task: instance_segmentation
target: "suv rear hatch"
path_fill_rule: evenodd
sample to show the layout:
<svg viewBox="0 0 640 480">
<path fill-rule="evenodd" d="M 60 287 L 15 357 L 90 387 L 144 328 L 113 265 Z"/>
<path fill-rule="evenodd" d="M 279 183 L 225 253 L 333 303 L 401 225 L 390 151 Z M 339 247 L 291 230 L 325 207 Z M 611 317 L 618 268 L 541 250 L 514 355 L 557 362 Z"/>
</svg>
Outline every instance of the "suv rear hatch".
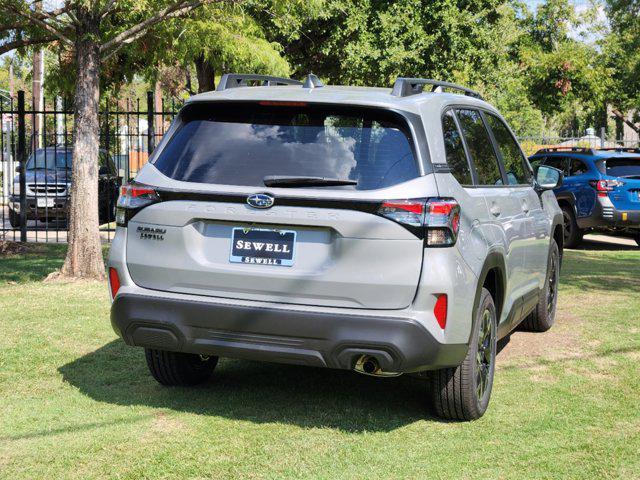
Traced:
<svg viewBox="0 0 640 480">
<path fill-rule="evenodd" d="M 153 168 L 176 181 L 173 189 L 159 190 L 160 202 L 142 209 L 128 222 L 127 261 L 132 280 L 142 287 L 171 292 L 295 304 L 380 309 L 397 309 L 409 306 L 415 295 L 422 263 L 423 239 L 399 223 L 376 214 L 381 205 L 380 192 L 403 191 L 402 187 L 388 188 L 420 177 L 409 126 L 401 115 L 378 109 L 305 104 L 227 102 L 189 105 L 182 111 L 177 130 L 153 161 Z M 266 208 L 270 198 L 275 199 L 272 208 Z"/>
<path fill-rule="evenodd" d="M 623 156 L 605 159 L 604 165 L 606 176 L 613 177 L 623 184 L 612 187 L 609 193 L 609 197 L 617 210 L 640 210 L 640 157 Z"/>
</svg>

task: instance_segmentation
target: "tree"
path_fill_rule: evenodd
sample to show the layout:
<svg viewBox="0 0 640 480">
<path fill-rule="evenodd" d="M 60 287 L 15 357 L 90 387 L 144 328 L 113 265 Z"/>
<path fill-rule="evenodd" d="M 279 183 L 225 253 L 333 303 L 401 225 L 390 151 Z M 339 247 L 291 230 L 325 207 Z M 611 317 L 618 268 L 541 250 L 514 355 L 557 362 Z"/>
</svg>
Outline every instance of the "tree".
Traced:
<svg viewBox="0 0 640 480">
<path fill-rule="evenodd" d="M 609 100 L 615 107 L 623 112 L 635 109 L 638 120 L 640 119 L 640 0 L 606 0 L 606 10 L 609 21 L 610 29 L 602 43 L 603 53 L 607 66 L 616 71 Z"/>
<path fill-rule="evenodd" d="M 126 45 L 136 41 L 153 28 L 169 19 L 188 15 L 195 9 L 214 0 L 65 0 L 60 7 L 36 11 L 31 8 L 29 0 L 0 0 L 1 23 L 0 28 L 0 54 L 19 48 L 46 45 L 50 48 L 72 53 L 75 59 L 74 146 L 72 169 L 73 182 L 71 190 L 70 219 L 67 257 L 60 273 L 64 276 L 83 278 L 103 279 L 105 275 L 98 224 L 98 169 L 99 135 L 98 113 L 100 93 L 100 74 L 104 63 L 115 55 Z"/>
</svg>

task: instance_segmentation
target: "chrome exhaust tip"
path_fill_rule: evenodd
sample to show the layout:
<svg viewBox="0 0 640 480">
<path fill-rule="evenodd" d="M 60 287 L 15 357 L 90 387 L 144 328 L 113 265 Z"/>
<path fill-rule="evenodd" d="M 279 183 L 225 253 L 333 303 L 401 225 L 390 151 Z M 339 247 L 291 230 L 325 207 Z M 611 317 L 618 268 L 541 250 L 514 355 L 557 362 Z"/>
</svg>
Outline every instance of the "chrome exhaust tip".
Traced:
<svg viewBox="0 0 640 480">
<path fill-rule="evenodd" d="M 368 355 L 361 355 L 356 362 L 354 369 L 357 372 L 366 375 L 380 377 L 389 377 L 398 376 L 402 373 L 383 371 L 378 361 L 374 356 Z"/>
</svg>

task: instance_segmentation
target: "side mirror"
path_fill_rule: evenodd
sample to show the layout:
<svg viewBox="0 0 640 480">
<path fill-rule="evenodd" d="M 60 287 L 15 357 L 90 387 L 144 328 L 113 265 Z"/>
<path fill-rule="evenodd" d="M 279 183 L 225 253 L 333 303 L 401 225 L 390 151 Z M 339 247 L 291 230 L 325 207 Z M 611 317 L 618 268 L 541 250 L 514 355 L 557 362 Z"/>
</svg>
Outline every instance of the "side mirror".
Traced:
<svg viewBox="0 0 640 480">
<path fill-rule="evenodd" d="M 544 165 L 540 165 L 537 169 L 536 174 L 536 183 L 537 189 L 541 191 L 554 189 L 563 185 L 563 172 L 556 168 Z"/>
</svg>

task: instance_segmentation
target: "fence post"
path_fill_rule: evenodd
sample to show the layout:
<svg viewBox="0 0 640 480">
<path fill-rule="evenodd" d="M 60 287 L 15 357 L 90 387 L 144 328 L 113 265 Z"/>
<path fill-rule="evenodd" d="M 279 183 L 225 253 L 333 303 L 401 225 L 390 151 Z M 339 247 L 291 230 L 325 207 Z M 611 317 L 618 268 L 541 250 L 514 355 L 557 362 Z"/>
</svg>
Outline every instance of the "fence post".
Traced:
<svg viewBox="0 0 640 480">
<path fill-rule="evenodd" d="M 603 148 L 605 147 L 605 137 L 606 133 L 604 125 L 600 130 L 600 147 Z"/>
<path fill-rule="evenodd" d="M 20 242 L 27 242 L 27 230 L 26 225 L 27 221 L 26 208 L 27 210 L 26 193 L 26 139 L 25 116 L 25 92 L 21 90 L 18 93 L 18 126 L 17 159 L 19 167 L 20 202 Z"/>
<path fill-rule="evenodd" d="M 148 133 L 148 152 L 150 156 L 153 151 L 155 147 L 154 122 L 154 95 L 152 91 L 147 91 L 147 111 Z"/>
</svg>

